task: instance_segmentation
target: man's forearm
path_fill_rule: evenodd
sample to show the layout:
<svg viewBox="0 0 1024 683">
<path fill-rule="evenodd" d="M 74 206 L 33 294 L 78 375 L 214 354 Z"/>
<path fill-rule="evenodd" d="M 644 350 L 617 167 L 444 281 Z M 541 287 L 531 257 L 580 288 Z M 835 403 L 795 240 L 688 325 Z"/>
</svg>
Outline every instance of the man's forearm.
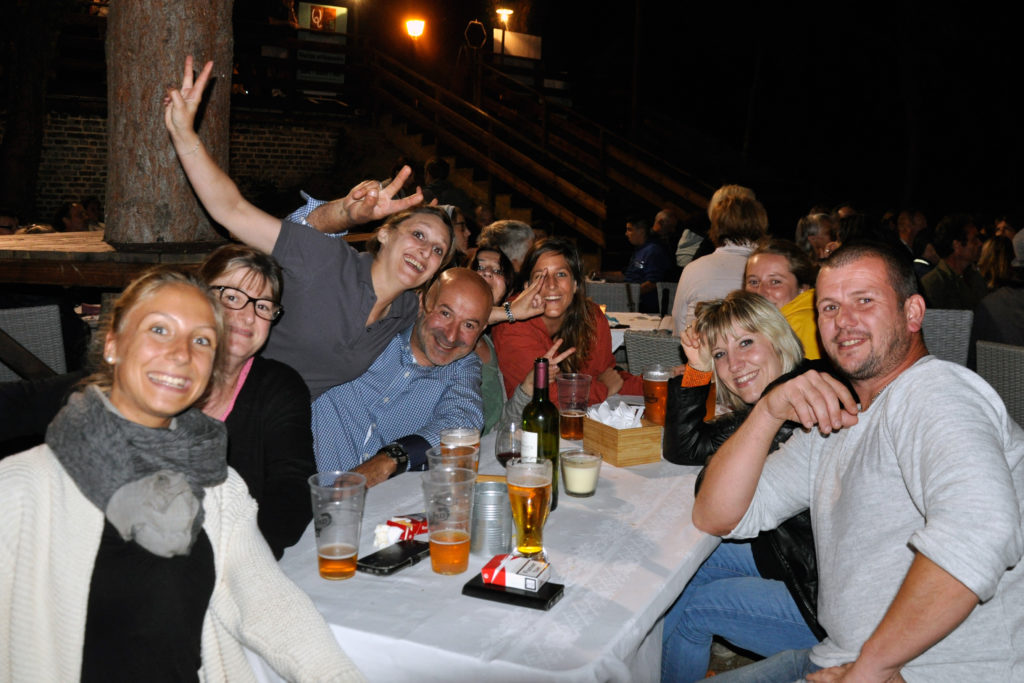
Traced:
<svg viewBox="0 0 1024 683">
<path fill-rule="evenodd" d="M 706 467 L 703 483 L 694 505 L 692 522 L 702 531 L 718 535 L 726 535 L 739 523 L 751 502 L 774 436 L 783 422 L 771 416 L 762 404 L 757 404 L 737 431 L 719 448 Z"/>
<path fill-rule="evenodd" d="M 847 676 L 857 673 L 850 680 L 884 680 L 896 673 L 908 662 L 917 657 L 950 633 L 964 621 L 978 603 L 978 597 L 963 584 L 924 555 L 917 553 L 901 587 L 879 625 L 861 649 L 861 653 Z"/>
</svg>

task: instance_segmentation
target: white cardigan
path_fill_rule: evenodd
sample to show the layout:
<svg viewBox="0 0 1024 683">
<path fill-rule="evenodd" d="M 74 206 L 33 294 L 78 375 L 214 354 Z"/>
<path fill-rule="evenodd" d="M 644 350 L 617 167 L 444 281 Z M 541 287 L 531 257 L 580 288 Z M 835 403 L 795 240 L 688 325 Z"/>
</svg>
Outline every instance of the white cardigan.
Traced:
<svg viewBox="0 0 1024 683">
<path fill-rule="evenodd" d="M 46 445 L 0 460 L 0 681 L 74 681 L 80 678 L 89 587 L 104 524 L 104 514 L 85 498 Z M 216 580 L 202 629 L 200 679 L 204 681 L 256 681 L 243 653 L 243 644 L 261 655 L 281 676 L 292 681 L 362 681 L 362 676 L 341 649 L 309 598 L 281 572 L 256 526 L 256 506 L 240 476 L 229 467 L 226 483 L 206 489 L 204 528 L 213 546 Z"/>
</svg>

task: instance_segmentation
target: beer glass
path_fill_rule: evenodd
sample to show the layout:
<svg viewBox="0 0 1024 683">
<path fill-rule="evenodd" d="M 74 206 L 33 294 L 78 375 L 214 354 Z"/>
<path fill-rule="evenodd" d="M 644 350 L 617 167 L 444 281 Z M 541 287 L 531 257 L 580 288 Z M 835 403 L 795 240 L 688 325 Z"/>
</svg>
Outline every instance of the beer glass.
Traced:
<svg viewBox="0 0 1024 683">
<path fill-rule="evenodd" d="M 524 462 L 518 459 L 513 459 L 508 463 L 506 476 L 508 487 L 509 499 L 515 531 L 516 554 L 530 558 L 544 559 L 543 530 L 550 509 L 552 478 L 552 461 Z"/>
<path fill-rule="evenodd" d="M 468 568 L 474 483 L 477 475 L 472 469 L 458 467 L 442 466 L 423 473 L 422 484 L 428 521 L 431 564 L 434 572 L 447 575 L 460 574 Z"/>
<path fill-rule="evenodd" d="M 367 479 L 359 473 L 334 471 L 314 474 L 308 480 L 310 488 L 320 576 L 325 579 L 340 580 L 351 578 L 355 574 Z"/>
<path fill-rule="evenodd" d="M 445 450 L 443 446 L 427 449 L 426 456 L 429 469 L 437 469 L 443 467 L 461 467 L 470 469 L 478 472 L 479 452 L 478 447 L 461 446 L 457 448 Z"/>
<path fill-rule="evenodd" d="M 443 429 L 440 433 L 440 447 L 445 454 L 450 452 L 459 453 L 463 452 L 464 448 L 480 448 L 480 430 L 469 428 L 450 428 Z"/>
<path fill-rule="evenodd" d="M 644 416 L 653 423 L 664 426 L 666 417 L 667 393 L 668 381 L 671 375 L 671 369 L 661 365 L 654 365 L 646 370 L 643 375 L 643 386 L 645 409 Z"/>
<path fill-rule="evenodd" d="M 583 419 L 588 405 L 590 388 L 592 379 L 591 375 L 579 373 L 561 373 L 556 378 L 556 383 L 559 412 L 560 435 L 562 439 L 579 440 L 583 439 Z"/>
</svg>

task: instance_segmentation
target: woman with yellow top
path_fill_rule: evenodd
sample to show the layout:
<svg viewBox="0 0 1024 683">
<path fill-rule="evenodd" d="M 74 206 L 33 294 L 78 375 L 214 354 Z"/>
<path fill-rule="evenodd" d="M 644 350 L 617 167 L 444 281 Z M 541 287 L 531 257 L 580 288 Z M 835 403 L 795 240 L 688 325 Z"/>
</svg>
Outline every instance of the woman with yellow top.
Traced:
<svg viewBox="0 0 1024 683">
<path fill-rule="evenodd" d="M 744 290 L 760 294 L 777 307 L 796 333 L 803 345 L 805 357 L 810 360 L 821 359 L 814 302 L 814 286 L 817 273 L 817 268 L 805 252 L 794 243 L 787 240 L 771 239 L 758 246 L 747 259 L 744 277 Z"/>
</svg>

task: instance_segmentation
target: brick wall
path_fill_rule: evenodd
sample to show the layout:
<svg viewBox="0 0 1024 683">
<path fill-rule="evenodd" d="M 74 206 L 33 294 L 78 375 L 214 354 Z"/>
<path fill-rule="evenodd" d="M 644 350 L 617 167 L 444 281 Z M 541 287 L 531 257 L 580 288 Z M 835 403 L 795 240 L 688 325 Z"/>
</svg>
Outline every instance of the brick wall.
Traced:
<svg viewBox="0 0 1024 683">
<path fill-rule="evenodd" d="M 275 122 L 234 121 L 232 125 L 230 143 L 230 173 L 246 196 L 256 201 L 255 196 L 288 189 L 289 206 L 294 206 L 298 197 L 290 190 L 303 186 L 308 178 L 329 174 L 336 168 L 339 148 L 345 139 L 345 130 L 337 125 L 316 125 Z M 80 200 L 93 194 L 103 200 L 107 175 L 106 168 L 107 136 L 106 117 L 53 112 L 49 114 L 42 146 L 36 198 L 36 216 L 28 218 L 30 222 L 49 222 L 61 203 L 70 199 Z M 4 120 L 0 118 L 0 140 L 3 135 Z"/>
<path fill-rule="evenodd" d="M 50 223 L 54 214 L 63 202 L 72 199 L 79 201 L 87 196 L 96 196 L 102 199 L 105 194 L 107 129 L 105 117 L 87 116 L 58 113 L 50 113 L 47 118 L 47 124 L 43 139 L 37 183 L 36 203 L 37 214 L 36 221 Z"/>
</svg>

